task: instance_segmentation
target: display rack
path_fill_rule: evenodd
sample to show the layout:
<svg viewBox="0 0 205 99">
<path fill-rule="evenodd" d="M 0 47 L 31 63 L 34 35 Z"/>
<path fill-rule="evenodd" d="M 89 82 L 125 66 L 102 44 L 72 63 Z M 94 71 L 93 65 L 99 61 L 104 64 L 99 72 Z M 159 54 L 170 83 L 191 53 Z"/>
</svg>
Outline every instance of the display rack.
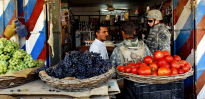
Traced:
<svg viewBox="0 0 205 99">
<path fill-rule="evenodd" d="M 115 15 L 111 15 L 110 18 L 110 20 L 102 20 L 103 18 L 101 17 L 106 17 L 106 15 L 74 15 L 75 18 L 75 16 L 79 17 L 77 18 L 80 22 L 81 17 L 89 16 L 88 17 L 88 22 L 85 23 L 91 24 L 91 21 L 92 23 L 94 19 L 94 23 L 96 24 L 92 25 L 92 27 L 91 31 L 94 30 L 95 26 L 99 24 L 100 23 L 102 23 L 107 24 L 109 32 L 109 33 L 112 37 L 112 40 L 121 40 L 123 39 L 121 33 L 121 28 L 123 27 L 121 27 L 124 22 L 129 21 L 130 21 L 130 19 L 135 18 L 136 18 L 136 22 L 137 20 L 139 21 L 135 23 L 135 25 L 138 29 L 138 26 L 142 25 L 141 26 L 145 25 L 143 24 L 145 23 L 139 23 L 140 17 L 139 19 L 139 15 L 137 16 L 129 16 L 129 18 L 128 20 L 122 21 L 120 20 L 120 16 L 118 16 L 118 21 L 116 22 L 114 22 L 113 17 L 114 19 Z M 76 27 L 80 27 L 78 26 L 80 25 L 76 22 L 77 25 L 76 26 Z M 92 17 L 94 16 L 97 17 L 92 19 L 91 17 Z M 112 28 L 115 27 L 115 30 L 110 29 Z M 97 19 L 97 24 L 96 22 Z"/>
</svg>

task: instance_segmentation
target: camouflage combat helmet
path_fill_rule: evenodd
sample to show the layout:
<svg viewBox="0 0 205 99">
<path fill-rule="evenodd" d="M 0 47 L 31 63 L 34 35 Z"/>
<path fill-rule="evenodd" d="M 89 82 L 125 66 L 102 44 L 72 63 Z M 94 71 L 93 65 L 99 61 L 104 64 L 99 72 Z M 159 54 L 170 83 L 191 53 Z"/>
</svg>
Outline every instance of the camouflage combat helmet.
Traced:
<svg viewBox="0 0 205 99">
<path fill-rule="evenodd" d="M 162 17 L 162 13 L 158 10 L 154 9 L 156 10 L 151 10 L 149 11 L 147 16 L 145 17 L 149 18 L 153 18 L 157 20 L 162 20 L 163 18 Z"/>
</svg>

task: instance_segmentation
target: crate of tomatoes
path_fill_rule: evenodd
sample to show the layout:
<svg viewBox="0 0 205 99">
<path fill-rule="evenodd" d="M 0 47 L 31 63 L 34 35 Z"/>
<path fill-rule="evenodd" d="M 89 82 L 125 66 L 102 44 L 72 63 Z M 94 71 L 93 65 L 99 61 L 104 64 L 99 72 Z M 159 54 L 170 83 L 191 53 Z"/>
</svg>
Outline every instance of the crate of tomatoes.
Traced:
<svg viewBox="0 0 205 99">
<path fill-rule="evenodd" d="M 190 63 L 184 60 L 181 60 L 181 57 L 177 55 L 173 56 L 171 56 L 169 52 L 165 50 L 163 51 L 157 51 L 153 54 L 153 58 L 152 56 L 147 56 L 142 59 L 142 61 L 134 62 L 127 62 L 123 63 L 119 66 L 118 66 L 116 70 L 119 75 L 124 77 L 125 79 L 140 83 L 157 84 L 163 84 L 176 81 L 183 80 L 190 76 L 192 76 L 194 71 Z"/>
</svg>

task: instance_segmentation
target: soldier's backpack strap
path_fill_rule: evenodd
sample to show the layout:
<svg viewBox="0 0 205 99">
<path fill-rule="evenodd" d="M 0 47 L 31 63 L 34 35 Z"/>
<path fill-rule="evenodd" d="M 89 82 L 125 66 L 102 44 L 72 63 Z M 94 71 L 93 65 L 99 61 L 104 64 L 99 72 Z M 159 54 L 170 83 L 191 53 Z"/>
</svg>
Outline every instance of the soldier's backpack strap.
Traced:
<svg viewBox="0 0 205 99">
<path fill-rule="evenodd" d="M 121 63 L 125 62 L 124 61 L 121 49 L 120 51 L 120 55 Z"/>
<path fill-rule="evenodd" d="M 142 48 L 145 49 L 145 45 L 143 41 L 140 41 L 143 43 Z"/>
<path fill-rule="evenodd" d="M 124 58 L 120 49 L 120 59 L 122 64 L 124 62 Z M 123 43 L 120 43 L 115 46 L 119 47 L 119 50 L 123 45 L 124 47 Z"/>
</svg>

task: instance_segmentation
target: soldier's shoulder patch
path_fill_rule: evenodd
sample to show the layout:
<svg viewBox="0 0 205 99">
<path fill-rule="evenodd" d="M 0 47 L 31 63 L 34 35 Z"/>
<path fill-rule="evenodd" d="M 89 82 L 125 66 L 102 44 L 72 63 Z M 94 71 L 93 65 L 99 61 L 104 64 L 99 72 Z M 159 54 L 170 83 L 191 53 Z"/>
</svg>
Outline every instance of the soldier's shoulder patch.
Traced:
<svg viewBox="0 0 205 99">
<path fill-rule="evenodd" d="M 161 33 L 160 32 L 159 37 L 163 42 L 167 40 L 168 40 L 168 38 L 166 34 L 165 33 Z"/>
</svg>

